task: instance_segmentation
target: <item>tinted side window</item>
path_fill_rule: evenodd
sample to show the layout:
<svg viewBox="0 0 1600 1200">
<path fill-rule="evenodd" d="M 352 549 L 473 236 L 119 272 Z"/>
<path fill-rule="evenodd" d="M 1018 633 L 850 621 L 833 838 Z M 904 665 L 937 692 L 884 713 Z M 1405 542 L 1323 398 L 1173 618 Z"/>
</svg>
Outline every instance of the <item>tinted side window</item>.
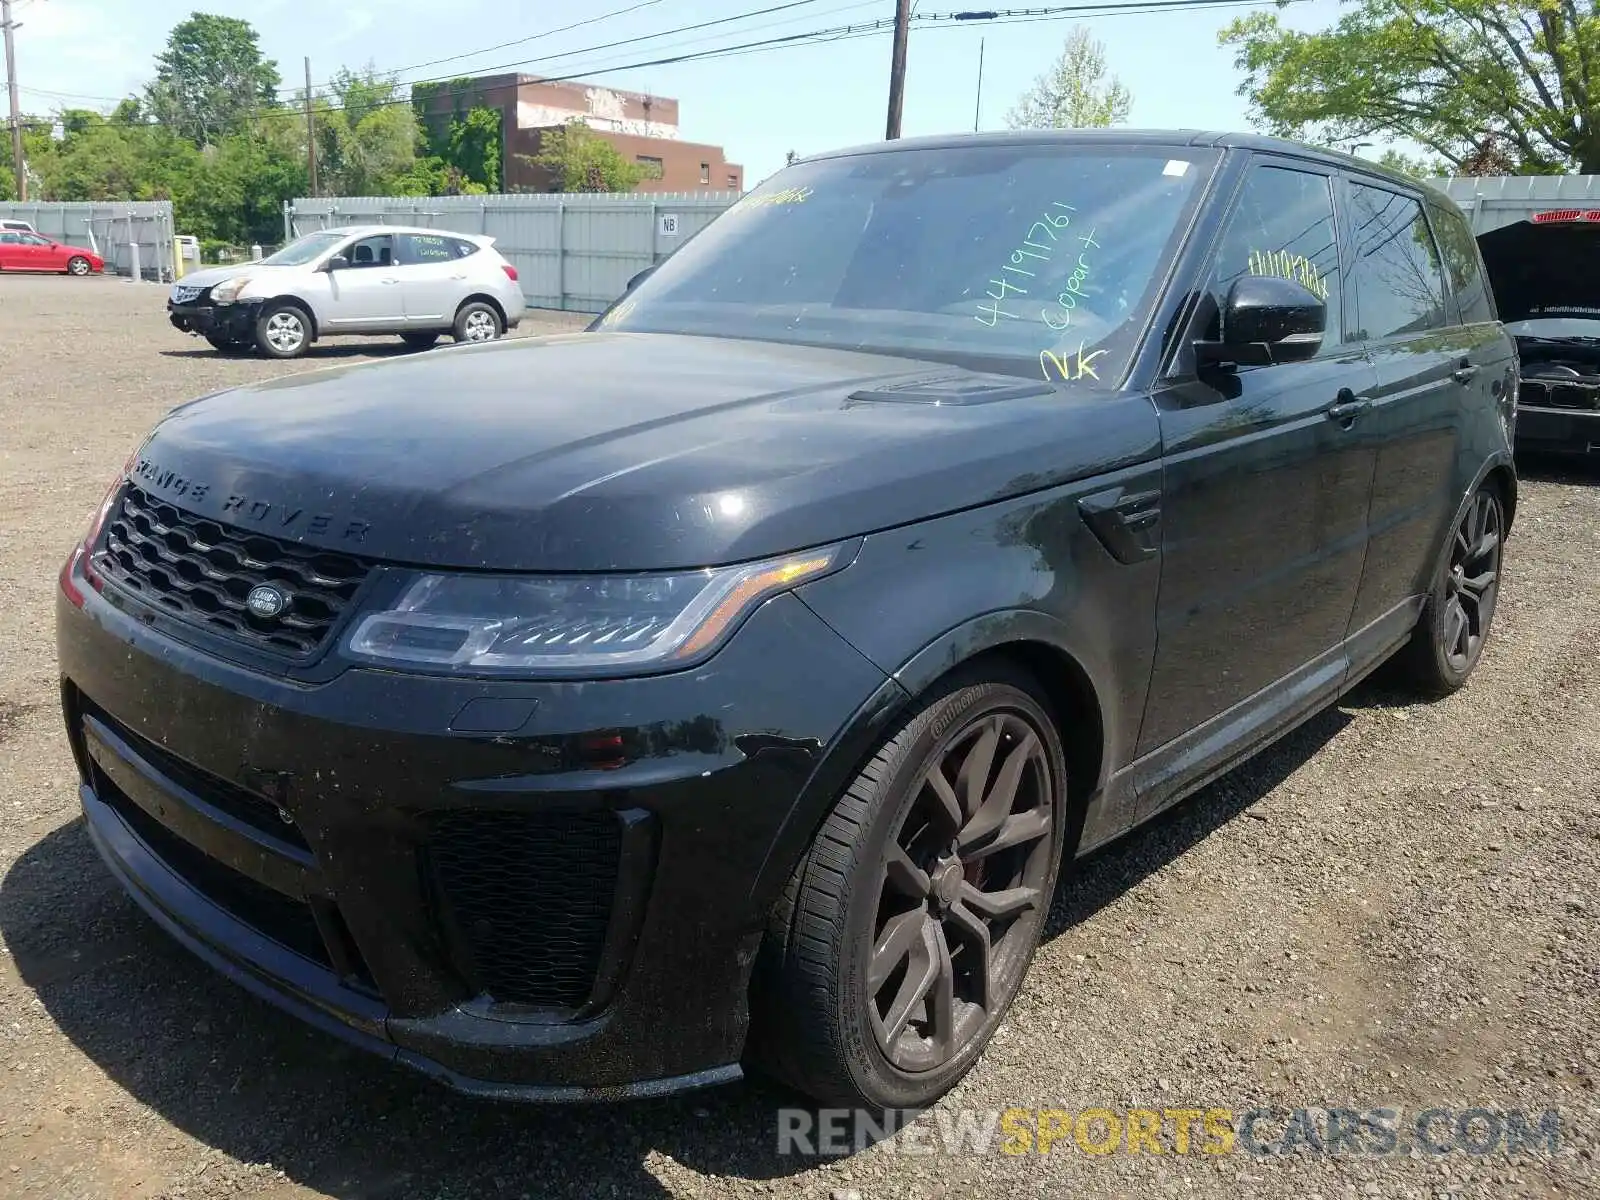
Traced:
<svg viewBox="0 0 1600 1200">
<path fill-rule="evenodd" d="M 452 239 L 453 252 L 457 258 L 464 258 L 478 252 L 480 247 L 473 243 L 460 239 Z"/>
<path fill-rule="evenodd" d="M 1329 314 L 1325 349 L 1338 343 L 1342 284 L 1331 183 L 1328 176 L 1276 166 L 1257 166 L 1247 178 L 1218 250 L 1211 287 L 1214 313 L 1220 312 L 1230 286 L 1240 277 L 1248 274 L 1281 276 L 1300 282 L 1325 300 Z M 1219 336 L 1220 331 L 1213 329 L 1208 336 Z"/>
<path fill-rule="evenodd" d="M 1430 204 L 1430 214 L 1444 262 L 1461 314 L 1461 320 L 1466 324 L 1491 321 L 1497 317 L 1492 298 L 1486 284 L 1477 243 L 1464 216 L 1456 208 Z"/>
<path fill-rule="evenodd" d="M 1414 198 L 1353 182 L 1351 188 L 1351 214 L 1356 247 L 1351 276 L 1355 302 L 1351 316 L 1354 328 L 1346 330 L 1346 340 L 1359 341 L 1422 332 L 1448 325 L 1442 265 L 1419 202 Z"/>
<path fill-rule="evenodd" d="M 398 252 L 400 265 L 417 265 L 452 261 L 455 256 L 453 249 L 454 239 L 436 235 L 402 234 L 398 236 Z"/>
</svg>

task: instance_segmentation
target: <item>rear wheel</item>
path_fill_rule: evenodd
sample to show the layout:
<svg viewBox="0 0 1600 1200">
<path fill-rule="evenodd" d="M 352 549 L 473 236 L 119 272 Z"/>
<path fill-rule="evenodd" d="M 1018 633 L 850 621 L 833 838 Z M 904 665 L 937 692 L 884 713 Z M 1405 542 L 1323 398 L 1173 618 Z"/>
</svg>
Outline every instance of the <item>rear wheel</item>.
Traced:
<svg viewBox="0 0 1600 1200">
<path fill-rule="evenodd" d="M 401 335 L 402 340 L 406 346 L 415 349 L 425 349 L 430 347 L 438 341 L 440 333 L 436 331 L 429 332 L 417 332 L 405 333 Z"/>
<path fill-rule="evenodd" d="M 67 272 L 74 276 L 86 276 L 90 271 L 90 263 L 88 259 L 82 256 L 72 256 L 67 263 Z"/>
<path fill-rule="evenodd" d="M 1066 762 L 1053 719 L 1030 679 L 999 671 L 954 682 L 936 696 L 878 752 L 841 797 L 794 874 L 774 915 L 757 982 L 755 1056 L 773 1073 L 822 1103 L 882 1109 L 925 1107 L 954 1086 L 973 1065 L 1012 1004 L 1038 943 L 1061 861 L 1066 814 Z"/>
<path fill-rule="evenodd" d="M 473 301 L 466 304 L 458 311 L 453 329 L 454 339 L 458 342 L 486 342 L 498 338 L 504 330 L 499 314 L 493 306 L 481 301 Z"/>
<path fill-rule="evenodd" d="M 261 352 L 271 357 L 283 359 L 297 358 L 305 354 L 310 344 L 310 320 L 304 310 L 295 305 L 284 303 L 266 304 L 262 309 L 256 322 L 255 343 Z"/>
<path fill-rule="evenodd" d="M 1477 491 L 1451 534 L 1450 548 L 1410 641 L 1398 658 L 1407 681 L 1420 693 L 1434 697 L 1446 695 L 1462 687 L 1480 659 L 1496 607 L 1501 570 L 1504 532 L 1504 506 L 1495 484 L 1485 483 Z"/>
</svg>

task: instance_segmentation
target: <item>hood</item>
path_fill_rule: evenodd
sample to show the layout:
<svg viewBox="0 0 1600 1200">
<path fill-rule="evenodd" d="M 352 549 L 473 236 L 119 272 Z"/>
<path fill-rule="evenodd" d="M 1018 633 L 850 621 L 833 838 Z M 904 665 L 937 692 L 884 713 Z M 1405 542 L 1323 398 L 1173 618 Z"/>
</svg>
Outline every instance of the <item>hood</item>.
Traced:
<svg viewBox="0 0 1600 1200">
<path fill-rule="evenodd" d="M 276 272 L 286 268 L 264 266 L 256 261 L 223 265 L 188 272 L 175 282 L 179 286 L 210 287 L 236 276 L 247 273 Z"/>
<path fill-rule="evenodd" d="M 1600 317 L 1600 222 L 1572 220 L 1541 223 L 1525 220 L 1479 235 L 1478 241 L 1500 319 L 1507 323 L 1550 317 Z"/>
<path fill-rule="evenodd" d="M 774 555 L 951 511 L 1149 458 L 1158 452 L 1157 420 L 1148 398 L 1059 388 L 1032 381 L 862 353 L 712 338 L 632 333 L 580 333 L 439 350 L 388 363 L 335 367 L 217 394 L 175 409 L 141 449 L 133 475 L 141 486 L 196 513 L 318 547 L 417 565 L 516 570 L 631 570 L 692 568 Z"/>
</svg>

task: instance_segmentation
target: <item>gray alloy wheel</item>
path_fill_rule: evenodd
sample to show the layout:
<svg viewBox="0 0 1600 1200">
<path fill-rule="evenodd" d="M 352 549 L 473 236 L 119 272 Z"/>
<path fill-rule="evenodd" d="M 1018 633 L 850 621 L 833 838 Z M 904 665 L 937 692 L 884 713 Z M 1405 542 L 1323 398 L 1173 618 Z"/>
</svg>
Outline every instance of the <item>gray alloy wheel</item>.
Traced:
<svg viewBox="0 0 1600 1200">
<path fill-rule="evenodd" d="M 1429 696 L 1443 696 L 1462 687 L 1480 659 L 1488 637 L 1497 602 L 1501 576 L 1506 514 L 1497 486 L 1487 482 L 1477 490 L 1451 534 L 1448 551 L 1416 629 L 1400 660 L 1415 689 Z"/>
<path fill-rule="evenodd" d="M 299 357 L 305 353 L 310 343 L 310 322 L 304 311 L 293 304 L 277 304 L 264 307 L 257 320 L 255 344 L 263 353 L 275 358 L 285 359 Z"/>
<path fill-rule="evenodd" d="M 67 272 L 74 276 L 86 276 L 90 271 L 90 264 L 88 259 L 82 256 L 74 256 L 69 259 L 67 266 Z"/>
<path fill-rule="evenodd" d="M 458 311 L 453 329 L 453 336 L 457 342 L 481 343 L 497 339 L 503 331 L 499 315 L 491 305 L 480 301 L 475 301 L 465 305 Z"/>
<path fill-rule="evenodd" d="M 819 1102 L 879 1110 L 929 1105 L 966 1075 L 1007 1013 L 1037 947 L 1061 863 L 1067 823 L 1067 767 L 1056 724 L 1033 680 L 1001 663 L 952 679 L 863 767 L 818 831 L 773 914 L 755 980 L 752 1053 L 758 1064 Z"/>
</svg>

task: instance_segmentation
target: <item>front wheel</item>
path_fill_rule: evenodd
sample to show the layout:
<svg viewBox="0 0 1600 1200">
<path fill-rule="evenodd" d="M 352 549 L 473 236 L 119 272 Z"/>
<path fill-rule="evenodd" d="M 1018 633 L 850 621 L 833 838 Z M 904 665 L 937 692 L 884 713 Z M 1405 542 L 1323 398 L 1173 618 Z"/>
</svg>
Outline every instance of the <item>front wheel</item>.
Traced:
<svg viewBox="0 0 1600 1200">
<path fill-rule="evenodd" d="M 69 274 L 75 276 L 86 276 L 90 271 L 90 264 L 87 258 L 80 256 L 74 256 L 69 259 L 66 270 Z"/>
<path fill-rule="evenodd" d="M 490 304 L 483 302 L 471 302 L 462 306 L 457 315 L 453 329 L 454 339 L 458 342 L 480 343 L 494 340 L 501 336 L 504 327 L 497 310 Z"/>
<path fill-rule="evenodd" d="M 290 359 L 304 355 L 310 344 L 310 323 L 305 311 L 294 305 L 280 303 L 265 305 L 257 318 L 255 341 L 261 352 L 273 358 Z"/>
<path fill-rule="evenodd" d="M 882 1109 L 926 1107 L 954 1086 L 971 1068 L 1008 1011 L 1037 946 L 1061 861 L 1066 820 L 1067 767 L 1053 719 L 1033 682 L 1010 671 L 997 671 L 948 685 L 885 745 L 844 792 L 797 869 L 773 918 L 757 981 L 755 1055 L 771 1072 L 822 1103 Z"/>
<path fill-rule="evenodd" d="M 1496 607 L 1502 564 L 1504 532 L 1504 508 L 1498 488 L 1490 482 L 1479 487 L 1452 533 L 1449 549 L 1410 641 L 1401 652 L 1400 664 L 1408 681 L 1420 694 L 1439 698 L 1461 688 L 1481 658 Z"/>
</svg>

